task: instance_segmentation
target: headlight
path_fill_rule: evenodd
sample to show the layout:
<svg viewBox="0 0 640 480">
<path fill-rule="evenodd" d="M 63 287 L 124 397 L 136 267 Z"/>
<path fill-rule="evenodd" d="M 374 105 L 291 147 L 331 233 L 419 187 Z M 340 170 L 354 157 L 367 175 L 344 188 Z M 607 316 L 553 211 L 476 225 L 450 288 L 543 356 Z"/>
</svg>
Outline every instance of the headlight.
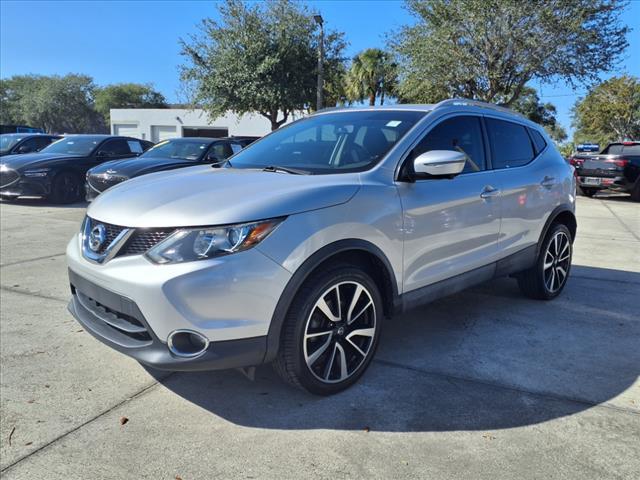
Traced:
<svg viewBox="0 0 640 480">
<path fill-rule="evenodd" d="M 22 174 L 27 177 L 42 177 L 46 176 L 50 172 L 50 168 L 40 168 L 38 169 L 27 170 Z"/>
<path fill-rule="evenodd" d="M 4 172 L 8 170 L 10 169 L 4 164 L 0 164 L 0 172 Z"/>
<path fill-rule="evenodd" d="M 153 262 L 158 264 L 177 263 L 207 259 L 230 254 L 249 249 L 262 241 L 282 222 L 283 218 L 278 218 L 264 221 L 220 227 L 207 227 L 179 229 L 167 238 L 152 248 L 146 253 L 146 257 Z"/>
</svg>

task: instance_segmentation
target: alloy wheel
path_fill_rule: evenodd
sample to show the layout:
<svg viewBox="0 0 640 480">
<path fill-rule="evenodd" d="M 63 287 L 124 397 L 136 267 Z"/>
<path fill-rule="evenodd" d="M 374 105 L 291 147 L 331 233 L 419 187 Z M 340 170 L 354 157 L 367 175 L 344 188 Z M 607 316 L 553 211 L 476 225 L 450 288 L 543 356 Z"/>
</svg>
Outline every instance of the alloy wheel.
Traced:
<svg viewBox="0 0 640 480">
<path fill-rule="evenodd" d="M 371 294 L 364 285 L 356 281 L 344 281 L 329 287 L 318 299 L 312 309 L 306 322 L 303 343 L 303 351 L 306 364 L 313 375 L 323 383 L 336 383 L 344 381 L 353 375 L 365 361 L 371 352 L 376 332 L 376 309 Z"/>
<path fill-rule="evenodd" d="M 543 271 L 545 287 L 550 293 L 554 293 L 561 289 L 567 279 L 571 260 L 571 245 L 569 237 L 563 231 L 558 231 L 552 238 L 547 247 L 544 258 Z"/>
</svg>

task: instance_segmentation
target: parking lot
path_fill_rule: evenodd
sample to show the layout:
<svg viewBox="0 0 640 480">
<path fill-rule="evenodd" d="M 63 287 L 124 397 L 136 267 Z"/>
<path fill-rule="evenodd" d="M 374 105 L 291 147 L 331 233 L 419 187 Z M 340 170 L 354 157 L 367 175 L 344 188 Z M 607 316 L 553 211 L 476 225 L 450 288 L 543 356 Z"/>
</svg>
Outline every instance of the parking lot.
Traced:
<svg viewBox="0 0 640 480">
<path fill-rule="evenodd" d="M 1 465 L 3 479 L 150 478 L 154 479 L 359 477 L 382 478 L 638 478 L 640 459 L 640 207 L 622 196 L 578 198 L 578 232 L 571 278 L 562 296 L 553 302 L 539 302 L 522 298 L 513 280 L 503 279 L 439 301 L 387 323 L 375 362 L 360 383 L 343 393 L 329 398 L 313 397 L 284 385 L 268 367 L 259 368 L 253 383 L 236 371 L 169 374 L 145 370 L 138 363 L 107 348 L 81 329 L 65 308 L 69 295 L 64 254 L 67 241 L 78 229 L 86 206 L 54 207 L 33 199 L 0 206 L 1 226 Z"/>
</svg>

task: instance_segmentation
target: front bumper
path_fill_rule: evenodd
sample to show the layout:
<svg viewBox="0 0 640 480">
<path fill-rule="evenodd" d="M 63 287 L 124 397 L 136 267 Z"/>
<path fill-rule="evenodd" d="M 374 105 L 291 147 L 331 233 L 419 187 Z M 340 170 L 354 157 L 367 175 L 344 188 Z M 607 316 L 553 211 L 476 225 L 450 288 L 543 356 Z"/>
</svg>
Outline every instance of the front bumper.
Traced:
<svg viewBox="0 0 640 480">
<path fill-rule="evenodd" d="M 284 268 L 255 249 L 216 259 L 169 265 L 154 265 L 141 255 L 117 257 L 104 264 L 96 264 L 82 257 L 78 235 L 70 241 L 67 250 L 70 280 L 73 296 L 68 308 L 76 319 L 93 335 L 104 343 L 148 365 L 164 370 L 205 370 L 231 368 L 258 364 L 263 361 L 266 349 L 266 340 L 273 313 L 280 296 L 291 276 Z M 189 359 L 172 354 L 167 347 L 167 338 L 174 330 L 191 330 L 205 336 L 210 341 L 208 350 L 198 357 Z M 113 320 L 118 324 L 123 319 L 134 325 L 139 332 L 128 334 L 104 321 L 105 312 L 120 318 Z M 126 331 L 131 326 L 124 323 Z"/>
<path fill-rule="evenodd" d="M 50 179 L 48 177 L 36 178 L 31 178 L 21 177 L 18 181 L 0 189 L 0 195 L 4 197 L 36 196 L 47 196 L 50 192 Z"/>
<path fill-rule="evenodd" d="M 146 365 L 163 370 L 182 371 L 212 370 L 245 367 L 262 363 L 266 352 L 266 336 L 210 343 L 208 349 L 196 358 L 186 358 L 173 355 L 162 341 L 153 332 L 137 306 L 132 300 L 98 286 L 69 270 L 69 276 L 72 292 L 72 298 L 68 306 L 69 311 L 87 331 L 100 341 Z M 143 331 L 136 329 L 136 333 L 129 334 L 113 325 L 117 325 L 118 320 L 128 326 L 139 325 Z M 103 320 L 107 315 L 111 319 L 109 324 Z"/>
</svg>

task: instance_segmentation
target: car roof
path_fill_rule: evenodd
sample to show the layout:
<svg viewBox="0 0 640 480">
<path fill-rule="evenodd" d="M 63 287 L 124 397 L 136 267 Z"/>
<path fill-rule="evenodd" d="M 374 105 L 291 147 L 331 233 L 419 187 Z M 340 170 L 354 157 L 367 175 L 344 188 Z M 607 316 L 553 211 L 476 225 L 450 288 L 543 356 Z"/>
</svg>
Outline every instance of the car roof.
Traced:
<svg viewBox="0 0 640 480">
<path fill-rule="evenodd" d="M 200 140 L 203 141 L 212 142 L 224 140 L 241 140 L 246 137 L 177 137 L 175 138 L 167 139 L 167 141 L 178 141 L 176 142 Z"/>
<path fill-rule="evenodd" d="M 24 132 L 20 133 L 9 133 L 1 134 L 2 136 L 9 137 L 23 138 L 35 136 L 49 136 L 60 137 L 60 135 L 54 134 L 41 133 L 37 132 L 31 133 Z"/>
</svg>

